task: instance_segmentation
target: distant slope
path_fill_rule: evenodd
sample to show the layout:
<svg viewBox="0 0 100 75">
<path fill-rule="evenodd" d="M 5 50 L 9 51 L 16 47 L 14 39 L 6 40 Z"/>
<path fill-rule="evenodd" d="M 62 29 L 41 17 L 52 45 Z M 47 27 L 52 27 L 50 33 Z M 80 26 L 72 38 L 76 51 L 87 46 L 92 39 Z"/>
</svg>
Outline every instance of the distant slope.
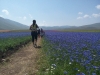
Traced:
<svg viewBox="0 0 100 75">
<path fill-rule="evenodd" d="M 0 30 L 18 30 L 25 29 L 29 29 L 29 26 L 24 25 L 14 21 L 7 19 L 3 19 L 5 18 L 0 17 Z"/>
<path fill-rule="evenodd" d="M 80 26 L 71 26 L 67 25 L 63 26 L 51 26 L 53 27 L 47 26 L 48 27 L 44 26 L 40 26 L 40 28 L 43 28 L 45 30 L 97 30 L 95 29 L 100 30 L 100 23 L 95 23 L 93 24 L 86 25 Z"/>
<path fill-rule="evenodd" d="M 91 24 L 78 27 L 80 29 L 100 29 L 100 23 L 93 23 L 95 24 Z"/>
<path fill-rule="evenodd" d="M 45 30 L 57 30 L 69 28 L 75 27 L 76 26 L 71 26 L 65 25 L 67 26 L 50 26 L 52 27 L 48 26 L 40 26 L 40 28 L 43 28 Z"/>
<path fill-rule="evenodd" d="M 39 27 L 44 29 L 45 30 L 93 30 L 93 29 L 97 30 L 95 29 L 100 30 L 100 23 L 95 23 L 93 24 L 85 25 L 77 27 L 78 26 L 71 26 L 67 25 L 61 26 L 51 26 L 53 27 L 47 26 L 39 26 Z M 7 19 L 3 19 L 5 18 L 0 17 L 0 30 L 16 30 L 29 29 L 29 26 L 24 25 L 14 21 Z"/>
<path fill-rule="evenodd" d="M 100 23 L 95 23 L 93 24 L 85 25 L 77 27 L 66 28 L 63 30 L 100 30 Z"/>
</svg>

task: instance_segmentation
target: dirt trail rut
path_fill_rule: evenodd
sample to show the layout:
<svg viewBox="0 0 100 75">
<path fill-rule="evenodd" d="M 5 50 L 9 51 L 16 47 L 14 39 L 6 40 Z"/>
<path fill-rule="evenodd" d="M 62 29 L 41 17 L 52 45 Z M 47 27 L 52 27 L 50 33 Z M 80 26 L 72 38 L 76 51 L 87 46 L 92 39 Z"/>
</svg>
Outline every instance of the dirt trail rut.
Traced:
<svg viewBox="0 0 100 75">
<path fill-rule="evenodd" d="M 39 50 L 42 48 L 38 49 L 40 48 L 34 48 L 32 42 L 31 42 L 25 46 L 24 47 L 19 49 L 16 53 L 12 54 L 12 55 L 6 59 L 9 59 L 9 62 L 6 62 L 0 63 L 0 75 L 36 75 L 37 70 L 38 72 L 38 67 L 37 62 L 39 58 Z M 38 39 L 38 45 L 41 45 L 41 39 Z"/>
</svg>

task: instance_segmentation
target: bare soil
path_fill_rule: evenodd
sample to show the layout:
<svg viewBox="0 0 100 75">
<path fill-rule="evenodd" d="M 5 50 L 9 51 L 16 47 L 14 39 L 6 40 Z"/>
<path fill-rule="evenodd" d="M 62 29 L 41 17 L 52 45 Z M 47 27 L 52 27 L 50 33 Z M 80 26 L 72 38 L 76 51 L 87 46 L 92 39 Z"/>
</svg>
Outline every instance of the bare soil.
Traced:
<svg viewBox="0 0 100 75">
<path fill-rule="evenodd" d="M 16 52 L 14 53 L 10 56 L 5 59 L 4 58 L 2 63 L 0 63 L 0 75 L 36 75 L 36 73 L 38 70 L 38 64 L 37 63 L 39 59 L 40 54 L 41 50 L 40 52 L 41 48 L 34 48 L 32 42 L 29 43 L 25 46 L 21 48 Z M 39 37 L 38 41 L 38 45 L 41 45 L 41 40 Z"/>
</svg>

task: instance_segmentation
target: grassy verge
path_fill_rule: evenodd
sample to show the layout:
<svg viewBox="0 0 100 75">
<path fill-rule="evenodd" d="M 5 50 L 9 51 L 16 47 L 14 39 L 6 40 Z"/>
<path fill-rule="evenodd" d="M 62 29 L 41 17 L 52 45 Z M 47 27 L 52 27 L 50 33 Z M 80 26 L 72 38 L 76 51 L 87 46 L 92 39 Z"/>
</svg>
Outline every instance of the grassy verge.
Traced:
<svg viewBox="0 0 100 75">
<path fill-rule="evenodd" d="M 25 36 L 27 37 L 22 37 L 14 38 L 10 38 L 0 39 L 0 61 L 3 57 L 4 58 L 9 55 L 13 53 L 13 51 L 14 53 L 16 49 L 17 50 L 22 46 L 28 43 L 31 39 L 31 37 L 29 36 Z"/>
<path fill-rule="evenodd" d="M 46 55 L 46 52 L 48 48 L 47 49 L 46 43 L 47 43 L 43 38 L 42 41 L 42 47 L 40 53 L 41 57 L 40 55 L 39 61 L 38 59 L 39 71 L 38 70 L 37 75 L 47 75 L 47 71 L 49 70 L 50 66 L 49 62 L 49 58 L 47 57 L 50 57 Z"/>
<path fill-rule="evenodd" d="M 24 37 L 12 38 L 0 39 L 0 51 L 3 52 L 4 52 L 17 46 L 21 46 L 19 45 L 24 44 L 28 42 L 29 40 L 30 42 L 31 37 L 29 35 L 28 37 Z"/>
</svg>

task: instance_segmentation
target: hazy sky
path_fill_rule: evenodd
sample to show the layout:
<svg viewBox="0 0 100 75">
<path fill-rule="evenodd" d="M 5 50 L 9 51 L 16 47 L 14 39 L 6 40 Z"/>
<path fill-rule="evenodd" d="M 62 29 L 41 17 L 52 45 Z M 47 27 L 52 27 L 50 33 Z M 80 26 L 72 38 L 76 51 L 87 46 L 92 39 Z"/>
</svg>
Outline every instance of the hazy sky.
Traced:
<svg viewBox="0 0 100 75">
<path fill-rule="evenodd" d="M 32 24 L 32 20 L 34 19 L 36 20 L 38 25 L 41 26 L 54 26 L 69 25 L 73 25 L 77 26 L 89 24 L 100 22 L 100 0 L 0 0 L 0 17 L 1 17 L 13 20 L 26 25 L 30 25 Z"/>
</svg>

